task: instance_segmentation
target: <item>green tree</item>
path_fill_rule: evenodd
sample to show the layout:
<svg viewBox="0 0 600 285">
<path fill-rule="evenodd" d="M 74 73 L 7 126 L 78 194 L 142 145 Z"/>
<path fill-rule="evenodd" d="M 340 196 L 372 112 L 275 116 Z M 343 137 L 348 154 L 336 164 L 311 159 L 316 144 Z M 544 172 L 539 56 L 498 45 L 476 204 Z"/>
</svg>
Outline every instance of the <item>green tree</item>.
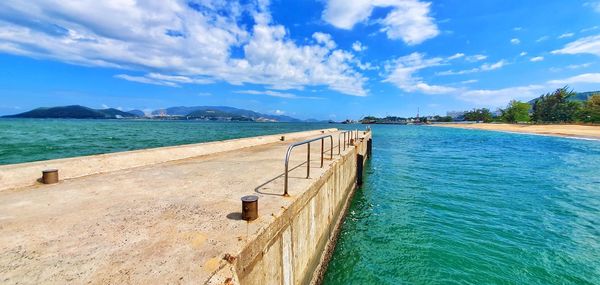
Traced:
<svg viewBox="0 0 600 285">
<path fill-rule="evenodd" d="M 530 117 L 529 112 L 531 108 L 531 105 L 527 103 L 513 100 L 508 104 L 507 109 L 501 110 L 502 114 L 502 120 L 510 123 L 523 122 L 530 122 Z"/>
<path fill-rule="evenodd" d="M 489 109 L 485 108 L 480 108 L 482 109 L 474 109 L 471 111 L 466 112 L 464 115 L 465 120 L 468 121 L 479 121 L 488 122 L 492 121 L 492 115 Z"/>
<path fill-rule="evenodd" d="M 539 122 L 572 122 L 576 120 L 581 108 L 580 103 L 571 101 L 569 99 L 577 94 L 573 91 L 568 89 L 568 87 L 562 87 L 551 93 L 546 94 L 537 99 L 533 106 L 533 120 Z"/>
<path fill-rule="evenodd" d="M 600 93 L 589 97 L 582 109 L 579 116 L 581 121 L 591 123 L 600 123 Z"/>
</svg>

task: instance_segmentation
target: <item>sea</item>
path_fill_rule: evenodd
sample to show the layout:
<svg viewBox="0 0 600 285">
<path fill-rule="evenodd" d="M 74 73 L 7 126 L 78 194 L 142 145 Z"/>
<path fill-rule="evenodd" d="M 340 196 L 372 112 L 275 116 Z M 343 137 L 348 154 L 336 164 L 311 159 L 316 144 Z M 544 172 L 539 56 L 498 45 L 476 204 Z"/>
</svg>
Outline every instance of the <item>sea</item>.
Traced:
<svg viewBox="0 0 600 285">
<path fill-rule="evenodd" d="M 356 191 L 341 230 L 337 244 L 322 284 L 600 284 L 600 142 L 557 137 L 422 126 L 373 125 L 373 155 L 367 163 L 363 185 Z M 364 129 L 363 125 L 349 125 L 306 123 L 201 122 L 196 121 L 0 119 L 0 164 L 8 164 L 148 148 L 325 128 Z"/>
</svg>

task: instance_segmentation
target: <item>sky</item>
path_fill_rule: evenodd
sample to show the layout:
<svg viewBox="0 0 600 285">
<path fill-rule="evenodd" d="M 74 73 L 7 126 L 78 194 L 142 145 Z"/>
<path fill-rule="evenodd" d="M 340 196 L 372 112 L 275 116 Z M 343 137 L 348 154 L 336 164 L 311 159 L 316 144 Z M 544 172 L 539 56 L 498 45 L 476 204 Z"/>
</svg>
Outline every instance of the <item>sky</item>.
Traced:
<svg viewBox="0 0 600 285">
<path fill-rule="evenodd" d="M 0 115 L 19 113 L 36 107 L 80 104 L 88 107 L 151 110 L 174 106 L 216 105 L 237 107 L 272 114 L 283 114 L 302 119 L 358 119 L 364 116 L 415 116 L 418 109 L 421 115 L 444 115 L 448 112 L 484 107 L 495 110 L 513 99 L 528 100 L 566 85 L 579 92 L 600 90 L 600 0 L 456 0 L 434 1 L 406 0 L 259 0 L 255 1 L 185 0 L 88 0 L 36 1 L 4 0 L 0 2 Z"/>
</svg>

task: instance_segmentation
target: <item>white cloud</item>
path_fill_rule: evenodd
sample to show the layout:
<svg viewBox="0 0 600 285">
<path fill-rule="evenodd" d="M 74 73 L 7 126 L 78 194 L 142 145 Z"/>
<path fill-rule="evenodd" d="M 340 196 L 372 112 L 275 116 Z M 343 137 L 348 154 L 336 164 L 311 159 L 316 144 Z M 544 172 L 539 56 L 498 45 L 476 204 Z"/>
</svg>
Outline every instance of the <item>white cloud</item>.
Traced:
<svg viewBox="0 0 600 285">
<path fill-rule="evenodd" d="M 549 39 L 549 36 L 543 36 L 539 38 L 535 41 L 539 43 L 540 42 L 545 41 Z"/>
<path fill-rule="evenodd" d="M 532 62 L 540 62 L 544 60 L 544 57 L 542 56 L 536 56 L 538 57 L 533 57 L 529 60 Z"/>
<path fill-rule="evenodd" d="M 510 43 L 514 45 L 516 45 L 520 44 L 521 41 L 517 38 L 514 38 L 510 40 Z"/>
<path fill-rule="evenodd" d="M 159 85 L 163 86 L 176 87 L 180 87 L 177 83 L 153 79 L 145 76 L 135 76 L 124 74 L 118 74 L 113 77 L 118 78 L 133 82 L 148 84 Z"/>
<path fill-rule="evenodd" d="M 388 39 L 402 39 L 407 45 L 415 45 L 437 36 L 440 32 L 432 17 L 429 16 L 431 8 L 429 3 L 416 0 L 356 0 L 352 1 L 340 0 L 328 0 L 322 15 L 323 20 L 338 28 L 350 30 L 356 24 L 368 20 L 375 7 L 390 7 L 391 9 L 384 18 L 374 21 L 382 26 L 381 31 L 386 33 Z"/>
<path fill-rule="evenodd" d="M 458 95 L 459 99 L 479 105 L 492 106 L 504 106 L 511 100 L 529 100 L 538 96 L 539 96 L 544 89 L 544 86 L 538 85 L 530 85 L 526 86 L 511 87 L 493 90 L 486 89 L 474 90 L 470 90 L 463 92 Z"/>
<path fill-rule="evenodd" d="M 514 27 L 513 30 L 516 31 L 520 31 L 524 29 L 521 27 Z"/>
<path fill-rule="evenodd" d="M 279 109 L 273 111 L 273 113 L 277 115 L 284 115 L 286 112 L 282 110 L 277 110 Z"/>
<path fill-rule="evenodd" d="M 386 78 L 382 81 L 388 82 L 407 92 L 419 92 L 427 94 L 437 94 L 450 93 L 457 90 L 456 88 L 438 85 L 431 85 L 427 83 L 415 74 L 422 69 L 441 65 L 444 59 L 440 58 L 432 58 L 426 59 L 423 54 L 415 52 L 409 55 L 401 57 L 388 63 L 385 68 L 387 73 Z"/>
<path fill-rule="evenodd" d="M 577 64 L 572 64 L 567 66 L 568 69 L 575 69 L 584 68 L 588 67 L 592 65 L 592 63 L 587 62 L 589 63 Z"/>
<path fill-rule="evenodd" d="M 333 49 L 336 47 L 336 43 L 332 40 L 331 35 L 325 33 L 319 32 L 315 32 L 312 36 L 316 41 L 318 43 L 323 45 L 329 49 Z"/>
<path fill-rule="evenodd" d="M 568 38 L 574 36 L 574 33 L 566 33 L 562 34 L 559 37 L 558 35 L 558 39 Z"/>
<path fill-rule="evenodd" d="M 274 91 L 270 90 L 261 91 L 255 90 L 242 90 L 240 91 L 239 91 L 234 92 L 240 94 L 259 95 L 264 95 L 274 97 L 289 99 L 323 99 L 322 97 L 304 96 L 299 96 L 291 93 Z"/>
<path fill-rule="evenodd" d="M 366 46 L 362 45 L 362 43 L 358 41 L 355 41 L 352 45 L 352 49 L 357 52 L 360 52 L 366 50 L 367 48 Z"/>
<path fill-rule="evenodd" d="M 504 59 L 492 64 L 484 64 L 481 66 L 481 70 L 483 71 L 487 71 L 494 70 L 501 68 L 508 64 L 509 63 L 505 60 Z"/>
<path fill-rule="evenodd" d="M 600 73 L 587 73 L 571 77 L 562 79 L 548 81 L 549 85 L 550 84 L 561 86 L 572 84 L 581 83 L 587 83 L 600 84 Z"/>
<path fill-rule="evenodd" d="M 448 60 L 452 60 L 464 57 L 466 55 L 463 53 L 457 53 L 453 55 L 449 57 L 448 56 Z"/>
<path fill-rule="evenodd" d="M 596 30 L 600 28 L 599 26 L 591 26 L 593 27 L 585 28 L 580 30 L 581 33 L 585 33 L 587 32 Z"/>
<path fill-rule="evenodd" d="M 511 100 L 516 99 L 514 100 L 528 101 L 544 93 L 550 92 L 555 89 L 568 85 L 582 83 L 600 84 L 600 73 L 587 73 L 563 79 L 550 80 L 542 84 L 534 84 L 525 86 L 507 87 L 508 88 L 494 89 L 468 90 L 458 94 L 457 98 L 469 102 L 484 106 L 504 106 Z"/>
<path fill-rule="evenodd" d="M 466 60 L 470 62 L 474 62 L 483 60 L 487 59 L 487 55 L 477 54 L 472 56 L 468 56 L 467 55 Z"/>
<path fill-rule="evenodd" d="M 552 51 L 553 54 L 592 54 L 600 57 L 600 35 L 595 35 L 597 36 L 592 36 L 581 38 L 573 42 L 569 43 L 561 49 Z"/>
<path fill-rule="evenodd" d="M 462 84 L 470 84 L 478 82 L 478 80 L 474 79 L 469 79 L 471 80 L 466 80 L 459 82 Z"/>
<path fill-rule="evenodd" d="M 283 26 L 273 23 L 268 10 L 268 2 L 263 1 L 241 4 L 235 1 L 208 0 L 189 2 L 175 0 L 153 1 L 131 1 L 119 3 L 112 1 L 80 1 L 75 4 L 64 1 L 30 1 L 6 0 L 0 2 L 0 52 L 55 60 L 79 65 L 116 68 L 142 74 L 116 74 L 116 78 L 142 83 L 175 87 L 184 84 L 207 84 L 213 82 L 223 81 L 233 84 L 251 83 L 279 89 L 302 89 L 307 86 L 326 86 L 330 89 L 349 95 L 364 96 L 368 93 L 364 86 L 367 79 L 360 73 L 352 53 L 338 49 L 330 35 L 318 32 L 313 34 L 314 44 L 300 45 L 291 40 L 287 31 Z M 249 15 L 254 23 L 241 20 Z"/>
<path fill-rule="evenodd" d="M 480 66 L 481 67 L 476 67 L 469 69 L 456 71 L 452 70 L 437 72 L 436 75 L 444 76 L 451 75 L 459 75 L 475 73 L 485 71 L 489 71 L 499 69 L 503 67 L 509 63 L 507 61 L 503 59 L 495 63 L 489 64 L 491 63 L 485 63 Z"/>
<path fill-rule="evenodd" d="M 595 11 L 598 13 L 600 13 L 600 1 L 591 1 L 589 2 L 585 2 L 584 5 L 586 7 L 590 7 Z"/>
<path fill-rule="evenodd" d="M 527 54 L 528 53 L 524 51 L 519 54 L 521 56 L 526 56 Z"/>
</svg>

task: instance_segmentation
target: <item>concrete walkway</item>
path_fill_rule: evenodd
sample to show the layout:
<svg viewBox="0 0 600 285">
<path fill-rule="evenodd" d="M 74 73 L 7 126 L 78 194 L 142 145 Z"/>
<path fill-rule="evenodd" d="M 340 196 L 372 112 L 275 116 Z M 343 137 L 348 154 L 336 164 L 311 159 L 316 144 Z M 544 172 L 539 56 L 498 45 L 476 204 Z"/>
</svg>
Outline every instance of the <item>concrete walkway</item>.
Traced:
<svg viewBox="0 0 600 285">
<path fill-rule="evenodd" d="M 0 191 L 0 284 L 66 283 L 121 284 L 125 283 L 144 284 L 190 283 L 203 284 L 228 261 L 223 258 L 228 254 L 235 256 L 243 249 L 244 245 L 272 221 L 323 173 L 331 162 L 325 158 L 325 168 L 320 168 L 320 142 L 311 143 L 311 179 L 305 179 L 306 146 L 294 150 L 290 164 L 297 167 L 290 174 L 290 197 L 282 197 L 284 156 L 287 146 L 293 141 L 285 141 L 174 161 L 70 179 L 51 185 L 39 185 Z M 259 195 L 259 219 L 251 223 L 241 220 L 241 197 L 249 194 Z M 335 143 L 334 160 L 337 159 L 337 132 L 333 132 Z"/>
</svg>

